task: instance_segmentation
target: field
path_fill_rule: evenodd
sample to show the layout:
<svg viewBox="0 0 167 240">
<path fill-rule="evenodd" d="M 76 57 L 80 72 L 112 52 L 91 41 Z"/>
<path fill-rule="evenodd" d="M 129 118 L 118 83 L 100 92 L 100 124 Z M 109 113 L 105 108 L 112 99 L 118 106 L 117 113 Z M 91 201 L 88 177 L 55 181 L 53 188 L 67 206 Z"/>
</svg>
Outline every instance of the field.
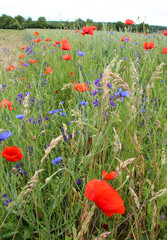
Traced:
<svg viewBox="0 0 167 240">
<path fill-rule="evenodd" d="M 129 26 L 125 32 L 107 31 L 104 27 L 103 31 L 94 30 L 94 35 L 87 34 L 83 35 L 73 30 L 39 30 L 27 29 L 23 31 L 16 31 L 0 30 L 0 62 L 0 161 L 0 240 L 6 239 L 25 240 L 55 240 L 99 240 L 103 239 L 116 240 L 146 240 L 154 239 L 163 240 L 167 239 L 166 229 L 167 225 L 166 184 L 167 128 L 167 54 L 162 54 L 162 49 L 167 48 L 167 37 L 162 32 L 146 34 L 142 33 L 132 33 Z M 143 47 L 144 42 L 155 42 L 148 50 Z"/>
</svg>

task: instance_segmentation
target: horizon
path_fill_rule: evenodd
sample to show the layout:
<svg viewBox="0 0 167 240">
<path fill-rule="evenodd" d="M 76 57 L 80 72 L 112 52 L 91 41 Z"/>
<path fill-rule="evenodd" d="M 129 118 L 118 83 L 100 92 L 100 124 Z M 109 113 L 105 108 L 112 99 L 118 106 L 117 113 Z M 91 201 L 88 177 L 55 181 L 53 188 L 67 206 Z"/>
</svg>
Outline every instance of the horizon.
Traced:
<svg viewBox="0 0 167 240">
<path fill-rule="evenodd" d="M 103 0 L 103 4 L 94 0 L 90 1 L 86 0 L 84 2 L 80 0 L 71 0 L 70 2 L 66 0 L 63 1 L 63 4 L 58 1 L 54 0 L 48 0 L 47 2 L 39 0 L 29 0 L 28 2 L 24 2 L 21 0 L 5 0 L 1 5 L 0 11 L 0 15 L 5 14 L 14 17 L 18 15 L 22 16 L 26 19 L 30 16 L 35 22 L 40 16 L 45 17 L 49 21 L 74 21 L 80 18 L 85 21 L 87 19 L 91 19 L 95 22 L 119 22 L 117 21 L 125 22 L 126 19 L 132 19 L 136 24 L 145 23 L 149 25 L 163 26 L 167 27 L 167 17 L 165 5 L 166 5 L 166 0 L 159 0 L 157 5 L 152 4 L 152 0 L 141 0 L 134 5 L 134 0 L 126 0 L 128 1 L 120 0 L 115 2 L 107 0 Z"/>
</svg>

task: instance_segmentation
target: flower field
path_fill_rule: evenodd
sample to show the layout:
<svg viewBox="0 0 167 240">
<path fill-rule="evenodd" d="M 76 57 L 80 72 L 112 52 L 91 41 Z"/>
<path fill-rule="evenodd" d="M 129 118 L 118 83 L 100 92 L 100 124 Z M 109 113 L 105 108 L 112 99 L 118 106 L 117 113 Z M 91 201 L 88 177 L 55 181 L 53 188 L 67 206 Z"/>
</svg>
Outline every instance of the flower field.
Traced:
<svg viewBox="0 0 167 240">
<path fill-rule="evenodd" d="M 126 240 L 166 239 L 167 235 L 165 227 L 167 223 L 166 187 L 167 129 L 167 31 L 155 33 L 132 33 L 130 26 L 134 22 L 128 18 L 125 32 L 108 31 L 104 28 L 101 32 L 94 26 L 88 27 L 78 30 L 39 30 L 27 29 L 19 32 L 20 36 L 19 41 L 17 31 L 15 37 L 9 38 L 10 32 L 5 32 L 8 39 L 1 48 L 0 87 L 0 234 L 0 239 L 33 240 L 39 239 L 74 240 L 94 240 L 109 239 Z M 10 39 L 14 42 L 9 49 Z"/>
</svg>

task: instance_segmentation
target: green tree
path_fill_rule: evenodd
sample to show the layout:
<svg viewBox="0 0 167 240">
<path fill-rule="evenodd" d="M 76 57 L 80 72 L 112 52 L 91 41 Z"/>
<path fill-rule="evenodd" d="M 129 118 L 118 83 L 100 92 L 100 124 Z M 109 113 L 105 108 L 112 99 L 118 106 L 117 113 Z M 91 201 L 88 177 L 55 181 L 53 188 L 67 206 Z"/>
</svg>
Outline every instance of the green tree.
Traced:
<svg viewBox="0 0 167 240">
<path fill-rule="evenodd" d="M 20 15 L 19 15 L 14 18 L 17 20 L 21 27 L 23 29 L 25 25 L 25 18 Z"/>
</svg>

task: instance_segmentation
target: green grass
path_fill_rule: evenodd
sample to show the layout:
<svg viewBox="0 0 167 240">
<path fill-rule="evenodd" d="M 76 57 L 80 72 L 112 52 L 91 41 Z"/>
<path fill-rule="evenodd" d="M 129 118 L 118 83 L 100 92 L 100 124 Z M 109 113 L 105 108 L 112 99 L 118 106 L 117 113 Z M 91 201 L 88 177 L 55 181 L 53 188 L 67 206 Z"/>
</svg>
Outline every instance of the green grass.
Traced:
<svg viewBox="0 0 167 240">
<path fill-rule="evenodd" d="M 166 45 L 166 38 L 161 33 L 151 34 L 151 38 L 137 33 L 124 33 L 101 31 L 95 31 L 93 36 L 87 35 L 83 36 L 73 31 L 53 30 L 40 30 L 40 37 L 44 39 L 39 43 L 32 45 L 31 38 L 35 30 L 26 30 L 22 33 L 29 42 L 25 41 L 23 45 L 31 47 L 24 59 L 26 63 L 31 59 L 39 58 L 35 64 L 24 67 L 20 65 L 18 56 L 26 51 L 21 51 L 18 44 L 15 54 L 15 60 L 17 68 L 9 72 L 5 68 L 1 68 L 0 85 L 6 84 L 5 90 L 0 90 L 0 100 L 9 99 L 13 104 L 14 109 L 10 111 L 6 108 L 0 109 L 0 130 L 12 131 L 13 135 L 0 144 L 1 151 L 8 146 L 19 146 L 25 158 L 17 162 L 25 165 L 21 167 L 27 174 L 11 173 L 12 167 L 17 165 L 0 156 L 0 200 L 0 239 L 56 239 L 70 240 L 75 239 L 98 239 L 101 234 L 109 232 L 108 239 L 163 239 L 167 237 L 165 229 L 166 221 L 166 196 L 159 191 L 166 188 L 166 144 L 167 84 L 166 69 L 167 56 L 162 54 L 162 50 Z M 126 210 L 124 215 L 116 214 L 109 219 L 97 206 L 90 219 L 82 220 L 88 216 L 94 203 L 88 200 L 84 194 L 87 182 L 93 179 L 102 179 L 102 170 L 119 172 L 115 180 L 107 181 L 117 190 L 124 201 Z M 71 45 L 71 51 L 64 51 L 58 46 L 54 47 L 50 44 L 63 38 L 67 38 Z M 52 140 L 62 135 L 63 125 L 67 139 L 62 138 L 52 150 L 45 155 L 45 151 Z M 87 82 L 90 91 L 84 92 L 78 92 L 73 89 L 74 82 Z M 125 97 L 123 101 L 115 96 L 119 87 L 130 92 L 130 97 Z M 144 41 L 153 41 L 156 46 L 147 53 L 142 46 Z M 32 186 L 28 185 L 28 193 L 25 188 L 38 169 L 42 169 Z M 98 79 L 100 83 L 99 92 L 94 96 L 90 95 L 97 87 L 93 82 Z M 61 116 L 57 113 L 50 115 L 49 110 L 62 109 L 66 116 Z M 106 74 L 107 83 L 112 83 L 111 88 L 103 86 L 102 73 Z M 123 168 L 119 160 L 124 161 L 132 158 L 136 159 Z M 64 159 L 56 167 L 51 161 L 60 156 Z M 30 92 L 27 109 L 23 103 L 26 92 Z M 3 205 L 5 192 L 8 200 L 12 197 L 12 201 L 7 207 Z M 71 54 L 73 58 L 66 62 L 61 57 L 66 54 Z M 45 68 L 51 66 L 54 71 L 48 75 L 44 74 Z M 114 95 L 115 108 L 110 106 L 110 95 Z M 121 42 L 122 37 L 127 34 L 130 38 L 130 42 Z M 21 120 L 15 118 L 16 114 L 25 114 L 25 118 Z M 76 54 L 78 50 L 87 53 L 82 58 Z M 52 43 L 44 42 L 46 37 L 52 38 Z M 80 101 L 87 101 L 87 106 L 81 106 Z M 94 107 L 93 102 L 98 99 L 98 107 Z M 81 185 L 77 185 L 78 178 L 82 180 Z M 104 229 L 104 224 L 108 224 L 108 230 Z M 106 66 L 112 74 L 107 74 Z M 19 105 L 20 96 L 24 97 Z M 72 84 L 62 89 L 68 83 Z M 82 229 L 86 224 L 87 230 Z M 108 91 L 104 97 L 104 90 Z M 44 48 L 45 44 L 51 45 Z M 70 75 L 71 70 L 75 75 Z M 159 197 L 155 197 L 157 192 Z"/>
</svg>

